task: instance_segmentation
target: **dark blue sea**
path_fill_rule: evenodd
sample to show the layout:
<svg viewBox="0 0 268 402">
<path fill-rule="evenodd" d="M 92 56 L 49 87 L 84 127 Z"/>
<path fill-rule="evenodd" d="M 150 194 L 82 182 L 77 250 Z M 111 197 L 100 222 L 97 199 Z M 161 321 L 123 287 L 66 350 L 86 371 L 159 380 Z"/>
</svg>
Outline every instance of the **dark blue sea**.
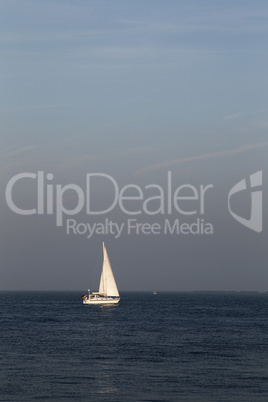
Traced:
<svg viewBox="0 0 268 402">
<path fill-rule="evenodd" d="M 81 292 L 0 292 L 0 299 L 0 364 L 0 401 L 9 401 L 131 401 L 268 401 L 268 294 L 248 293 L 156 293 L 122 293 L 120 304 L 116 306 L 87 306 L 82 304 Z"/>
</svg>

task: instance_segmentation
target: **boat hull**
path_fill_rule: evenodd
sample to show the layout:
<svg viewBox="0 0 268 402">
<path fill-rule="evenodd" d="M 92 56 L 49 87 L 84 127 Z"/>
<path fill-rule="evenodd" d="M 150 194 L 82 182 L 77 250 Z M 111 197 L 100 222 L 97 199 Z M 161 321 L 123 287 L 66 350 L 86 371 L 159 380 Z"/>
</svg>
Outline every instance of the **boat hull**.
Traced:
<svg viewBox="0 0 268 402">
<path fill-rule="evenodd" d="M 107 297 L 109 298 L 93 298 L 85 299 L 83 300 L 83 304 L 96 305 L 105 305 L 110 304 L 108 305 L 114 304 L 118 304 L 120 300 L 120 298 L 111 298 Z"/>
</svg>

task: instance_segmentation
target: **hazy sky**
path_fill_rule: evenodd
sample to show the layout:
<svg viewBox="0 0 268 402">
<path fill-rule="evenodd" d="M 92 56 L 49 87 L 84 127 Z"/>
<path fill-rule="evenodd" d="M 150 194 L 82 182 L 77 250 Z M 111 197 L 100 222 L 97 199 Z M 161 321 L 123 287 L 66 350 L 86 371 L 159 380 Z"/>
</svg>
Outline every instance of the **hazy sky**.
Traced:
<svg viewBox="0 0 268 402">
<path fill-rule="evenodd" d="M 96 287 L 100 272 L 101 242 L 105 240 L 119 290 L 268 290 L 267 226 L 268 118 L 267 94 L 268 90 L 268 6 L 267 1 L 163 1 L 155 0 L 131 1 L 1 0 L 0 5 L 0 26 L 1 76 L 0 109 L 1 120 L 0 175 L 1 194 L 0 203 L 1 238 L 0 247 L 0 290 L 86 290 L 95 277 Z M 110 212 L 94 215 L 87 213 L 88 198 L 81 212 L 63 218 L 62 226 L 56 226 L 56 210 L 60 203 L 56 195 L 56 186 L 77 185 L 86 197 L 86 174 L 108 174 L 120 188 L 132 184 L 123 195 L 144 198 L 121 201 L 129 212 L 143 211 L 133 216 L 125 212 L 118 201 Z M 35 173 L 44 172 L 46 197 L 48 183 L 53 189 L 53 214 L 20 215 L 11 210 L 5 198 L 5 191 L 12 177 L 21 173 Z M 249 220 L 251 207 L 249 176 L 262 170 L 263 212 L 256 203 L 258 219 L 263 222 L 262 231 L 258 232 L 238 222 L 228 210 L 228 194 L 233 186 L 245 178 L 248 188 L 232 196 L 230 207 L 235 215 Z M 90 193 L 91 211 L 108 209 L 114 198 L 114 186 L 111 180 L 99 176 L 91 181 Z M 37 179 L 27 177 L 14 184 L 12 195 L 15 204 L 22 209 L 32 209 L 37 207 Z M 67 233 L 67 222 L 70 218 L 80 225 L 80 230 L 107 222 L 123 226 L 122 233 L 116 237 L 111 228 L 106 233 L 82 234 Z M 169 233 L 177 219 L 186 225 L 211 223 L 213 234 Z M 69 189 L 63 196 L 64 207 L 71 210 L 77 206 L 78 199 L 75 190 Z M 131 219 L 148 224 L 146 234 L 127 229 Z M 178 200 L 179 208 L 174 207 L 174 193 L 179 186 L 188 184 L 177 196 L 189 196 L 193 199 Z M 200 202 L 201 186 L 212 185 L 205 194 L 203 215 Z M 148 210 L 159 213 L 150 214 L 144 210 L 144 200 L 159 195 L 156 200 L 148 202 Z M 160 225 L 159 233 L 149 233 L 153 224 Z M 172 179 L 172 189 L 168 187 L 168 178 Z M 170 193 L 171 211 L 167 207 Z M 160 206 L 160 193 L 165 198 Z M 46 179 L 50 172 L 54 178 Z"/>
</svg>

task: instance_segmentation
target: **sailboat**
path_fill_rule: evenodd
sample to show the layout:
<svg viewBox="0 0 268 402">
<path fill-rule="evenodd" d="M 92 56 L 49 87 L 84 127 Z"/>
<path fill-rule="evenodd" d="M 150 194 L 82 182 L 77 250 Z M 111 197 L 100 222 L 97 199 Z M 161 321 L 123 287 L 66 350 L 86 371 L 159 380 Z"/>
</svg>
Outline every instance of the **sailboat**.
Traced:
<svg viewBox="0 0 268 402">
<path fill-rule="evenodd" d="M 103 241 L 103 262 L 101 275 L 100 279 L 99 290 L 98 292 L 90 292 L 90 289 L 88 289 L 88 294 L 82 296 L 83 300 L 83 304 L 115 304 L 119 303 L 120 297 L 111 266 L 106 248 Z"/>
</svg>

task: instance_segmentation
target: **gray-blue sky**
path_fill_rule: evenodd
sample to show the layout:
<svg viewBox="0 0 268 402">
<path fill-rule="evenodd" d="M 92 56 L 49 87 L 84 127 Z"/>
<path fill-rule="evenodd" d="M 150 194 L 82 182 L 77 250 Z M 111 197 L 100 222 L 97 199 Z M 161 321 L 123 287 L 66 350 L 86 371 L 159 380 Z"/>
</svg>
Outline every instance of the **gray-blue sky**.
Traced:
<svg viewBox="0 0 268 402">
<path fill-rule="evenodd" d="M 214 194 L 208 206 L 207 219 L 214 224 L 215 233 L 212 237 L 197 236 L 125 235 L 116 239 L 111 235 L 105 237 L 111 260 L 115 260 L 119 286 L 123 289 L 144 289 L 157 288 L 167 290 L 214 289 L 244 289 L 267 288 L 266 215 L 267 200 L 264 193 L 264 230 L 258 234 L 242 226 L 231 217 L 227 209 L 227 193 L 235 183 L 259 170 L 263 170 L 264 186 L 266 181 L 268 144 L 267 91 L 267 31 L 268 7 L 265 1 L 223 1 L 134 1 L 24 1 L 8 0 L 0 3 L 1 92 L 0 98 L 1 132 L 0 168 L 1 198 L 1 289 L 80 289 L 84 287 L 103 237 L 97 235 L 88 240 L 83 237 L 67 236 L 65 228 L 56 228 L 54 218 L 45 216 L 20 217 L 9 210 L 4 195 L 7 182 L 17 173 L 42 171 L 54 173 L 54 183 L 64 185 L 71 182 L 84 187 L 86 173 L 101 172 L 109 174 L 122 186 L 131 183 L 142 186 L 154 183 L 164 186 L 168 170 L 172 171 L 175 184 L 214 184 Z M 21 188 L 17 197 L 29 207 L 35 201 L 35 188 L 29 184 L 29 188 Z M 124 222 L 125 215 L 117 210 L 107 217 Z M 110 190 L 98 189 L 96 196 L 100 203 Z M 77 218 L 81 222 L 89 222 L 93 218 L 81 213 Z M 155 216 L 155 221 L 160 222 L 163 217 Z M 146 223 L 147 215 L 140 219 Z"/>
</svg>

